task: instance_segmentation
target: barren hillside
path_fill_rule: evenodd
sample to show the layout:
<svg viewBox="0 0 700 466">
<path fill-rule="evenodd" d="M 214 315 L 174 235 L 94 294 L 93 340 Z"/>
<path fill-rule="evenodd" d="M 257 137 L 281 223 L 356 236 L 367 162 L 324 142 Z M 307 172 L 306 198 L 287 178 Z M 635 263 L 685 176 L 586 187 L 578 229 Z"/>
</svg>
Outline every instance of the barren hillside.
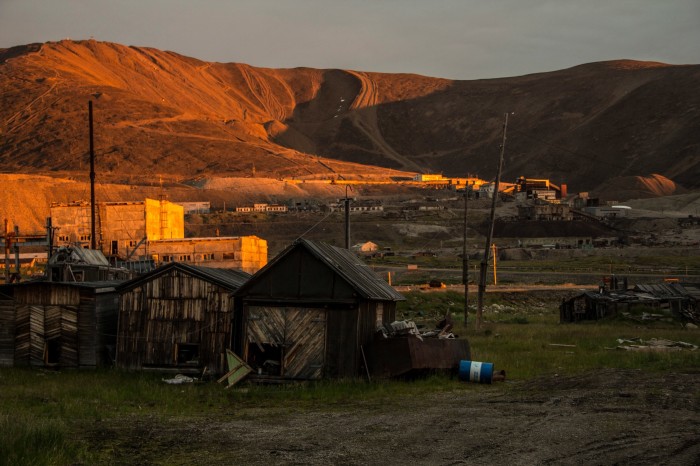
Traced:
<svg viewBox="0 0 700 466">
<path fill-rule="evenodd" d="M 0 170 L 15 173 L 85 173 L 88 142 L 87 101 L 94 102 L 95 144 L 101 176 L 115 180 L 162 175 L 182 179 L 221 176 L 299 177 L 319 174 L 336 177 L 366 172 L 387 176 L 381 167 L 411 172 L 431 170 L 458 177 L 468 172 L 487 178 L 493 176 L 501 138 L 504 112 L 514 112 L 509 122 L 504 177 L 546 177 L 569 184 L 571 190 L 592 190 L 611 177 L 662 175 L 681 188 L 700 188 L 700 110 L 700 66 L 677 66 L 627 61 L 596 63 L 555 72 L 492 80 L 456 81 L 413 75 L 336 70 L 255 68 L 244 64 L 205 62 L 171 52 L 92 41 L 64 41 L 0 50 L 0 91 L 4 97 L 0 112 Z"/>
</svg>

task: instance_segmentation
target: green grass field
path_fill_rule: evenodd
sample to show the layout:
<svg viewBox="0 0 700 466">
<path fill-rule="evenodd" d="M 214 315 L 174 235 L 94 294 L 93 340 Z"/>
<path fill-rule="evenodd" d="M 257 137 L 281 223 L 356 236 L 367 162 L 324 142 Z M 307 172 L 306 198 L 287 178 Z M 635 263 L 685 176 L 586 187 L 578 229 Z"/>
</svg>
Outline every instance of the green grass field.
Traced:
<svg viewBox="0 0 700 466">
<path fill-rule="evenodd" d="M 15 368 L 2 368 L 0 376 L 0 465 L 108 464 L 111 453 L 109 439 L 96 443 L 89 440 L 95 425 L 104 421 L 129 423 L 137 419 L 195 419 L 254 414 L 262 419 L 290 409 L 302 409 L 323 406 L 325 410 L 344 409 L 355 404 L 383 406 L 397 405 L 435 391 L 478 390 L 479 386 L 459 381 L 456 377 L 437 375 L 415 381 L 359 380 L 326 381 L 280 386 L 241 385 L 229 390 L 213 381 L 183 385 L 167 385 L 160 379 L 164 376 L 150 373 L 130 373 L 117 370 L 78 371 L 55 371 Z M 496 294 L 487 295 L 487 305 L 503 303 L 500 311 L 487 310 L 481 330 L 475 331 L 473 313 L 466 327 L 460 314 L 463 304 L 461 294 L 450 291 L 438 293 L 410 292 L 398 311 L 400 318 L 410 318 L 429 328 L 448 310 L 454 314 L 454 333 L 469 339 L 473 360 L 493 363 L 496 370 L 506 370 L 508 382 L 525 381 L 554 374 L 568 375 L 608 368 L 619 368 L 669 372 L 699 369 L 700 351 L 636 352 L 617 349 L 619 338 L 666 339 L 700 345 L 700 330 L 686 330 L 674 322 L 656 322 L 647 324 L 621 319 L 574 324 L 559 324 L 557 307 L 551 302 L 529 299 L 520 307 L 511 300 L 506 302 Z M 489 389 L 508 391 L 517 385 L 507 383 L 495 385 Z"/>
</svg>

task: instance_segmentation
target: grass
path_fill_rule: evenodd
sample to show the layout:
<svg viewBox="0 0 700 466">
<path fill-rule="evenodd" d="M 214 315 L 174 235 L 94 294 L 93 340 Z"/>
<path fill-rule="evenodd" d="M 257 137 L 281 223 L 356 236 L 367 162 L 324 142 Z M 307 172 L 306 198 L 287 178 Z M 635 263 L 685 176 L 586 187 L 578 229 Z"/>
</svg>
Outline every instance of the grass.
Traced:
<svg viewBox="0 0 700 466">
<path fill-rule="evenodd" d="M 0 415 L 0 464 L 7 465 L 40 465 L 69 464 L 75 457 L 80 457 L 83 453 L 79 444 L 68 441 L 69 433 L 64 422 L 60 419 L 40 418 L 24 415 Z"/>
<path fill-rule="evenodd" d="M 110 464 L 116 449 L 130 440 L 112 438 L 114 431 L 101 432 L 96 426 L 159 424 L 175 420 L 194 421 L 253 417 L 261 422 L 273 422 L 286 413 L 302 411 L 371 411 L 403 406 L 412 399 L 419 399 L 436 392 L 482 390 L 481 386 L 461 382 L 453 377 L 438 375 L 410 382 L 379 380 L 326 380 L 313 383 L 272 386 L 241 385 L 228 390 L 215 383 L 169 385 L 162 382 L 162 375 L 114 370 L 80 371 L 51 371 L 16 368 L 1 368 L 0 378 L 0 465 Z M 473 361 L 493 362 L 495 370 L 506 370 L 508 381 L 524 381 L 555 374 L 570 375 L 607 368 L 638 369 L 649 371 L 680 371 L 700 368 L 700 351 L 652 353 L 617 350 L 617 338 L 662 338 L 700 344 L 700 332 L 686 330 L 674 323 L 643 324 L 625 319 L 559 325 L 557 303 L 531 299 L 519 305 L 497 293 L 487 294 L 483 326 L 477 331 L 474 327 L 474 315 L 470 313 L 468 325 L 464 325 L 462 316 L 463 298 L 460 293 L 446 291 L 437 293 L 410 292 L 398 310 L 399 315 L 431 328 L 448 310 L 453 313 L 455 322 L 453 332 L 469 339 Z M 519 386 L 508 383 L 491 386 L 489 390 L 511 390 Z"/>
</svg>

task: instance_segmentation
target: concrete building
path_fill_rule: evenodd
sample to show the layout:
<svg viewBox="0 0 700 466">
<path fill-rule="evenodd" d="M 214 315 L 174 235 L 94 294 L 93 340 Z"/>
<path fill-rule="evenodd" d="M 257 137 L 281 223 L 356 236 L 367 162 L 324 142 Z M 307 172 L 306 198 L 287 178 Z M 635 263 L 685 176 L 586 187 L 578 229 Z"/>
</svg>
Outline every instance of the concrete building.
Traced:
<svg viewBox="0 0 700 466">
<path fill-rule="evenodd" d="M 267 263 L 267 242 L 255 236 L 239 237 L 184 238 L 184 206 L 164 200 L 147 199 L 142 202 L 106 202 L 97 204 L 96 221 L 97 248 L 111 260 L 153 262 L 152 266 L 174 261 L 223 268 L 237 268 L 253 274 Z M 76 202 L 68 204 L 55 204 L 50 207 L 53 225 L 58 228 L 55 238 L 55 246 L 83 245 L 89 247 L 91 238 L 91 213 L 90 204 L 86 202 Z"/>
<path fill-rule="evenodd" d="M 145 254 L 145 240 L 151 241 L 169 238 L 184 238 L 184 206 L 164 200 L 147 199 L 139 202 L 101 202 L 96 204 L 95 226 L 97 247 L 107 256 L 125 257 L 130 254 Z M 89 202 L 78 201 L 66 204 L 52 204 L 50 210 L 53 225 L 58 228 L 53 241 L 56 246 L 66 246 L 78 244 L 88 248 L 91 243 L 91 207 Z"/>
<path fill-rule="evenodd" d="M 256 272 L 266 264 L 268 255 L 267 246 L 267 241 L 255 236 L 245 236 L 241 237 L 220 237 L 168 239 L 157 241 L 149 242 L 148 247 L 149 256 L 153 259 L 156 264 L 163 264 L 171 262 L 180 262 L 195 265 L 219 268 L 235 268 L 251 274 Z"/>
</svg>

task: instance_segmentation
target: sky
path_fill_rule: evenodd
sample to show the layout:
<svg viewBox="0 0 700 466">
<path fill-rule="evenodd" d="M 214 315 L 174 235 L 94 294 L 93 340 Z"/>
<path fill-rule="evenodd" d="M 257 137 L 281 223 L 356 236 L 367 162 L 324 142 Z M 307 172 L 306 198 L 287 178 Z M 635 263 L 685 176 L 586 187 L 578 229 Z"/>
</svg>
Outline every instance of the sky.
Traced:
<svg viewBox="0 0 700 466">
<path fill-rule="evenodd" d="M 88 39 L 157 48 L 208 61 L 245 63 L 257 67 L 282 68 L 307 67 L 393 73 L 414 73 L 428 76 L 464 80 L 505 77 L 557 70 L 592 62 L 620 59 L 655 61 L 673 64 L 700 64 L 700 0 L 0 0 L 0 48 L 69 38 L 75 40 Z"/>
</svg>

